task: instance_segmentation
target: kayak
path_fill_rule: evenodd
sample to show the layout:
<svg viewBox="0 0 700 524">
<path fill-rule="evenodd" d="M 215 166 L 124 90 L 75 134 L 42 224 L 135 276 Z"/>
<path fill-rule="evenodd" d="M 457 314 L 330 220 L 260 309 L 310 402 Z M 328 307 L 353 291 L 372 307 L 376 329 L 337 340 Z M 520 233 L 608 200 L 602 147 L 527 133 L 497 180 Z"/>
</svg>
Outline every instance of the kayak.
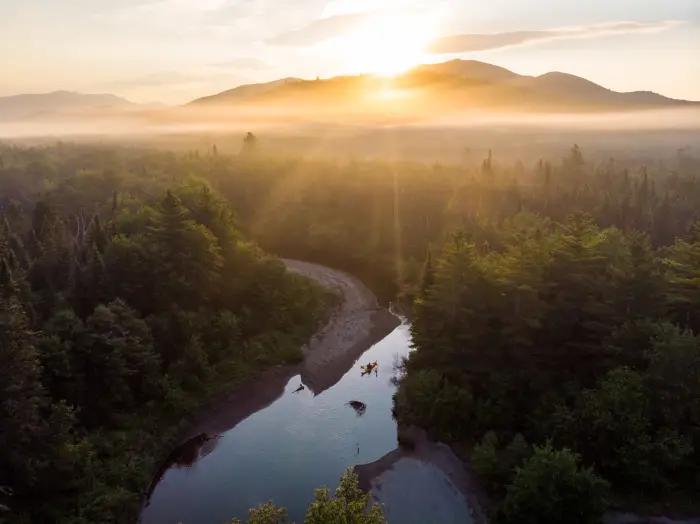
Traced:
<svg viewBox="0 0 700 524">
<path fill-rule="evenodd" d="M 362 372 L 362 374 L 367 374 L 375 370 L 378 366 L 378 362 L 376 361 L 370 364 L 361 366 Z"/>
</svg>

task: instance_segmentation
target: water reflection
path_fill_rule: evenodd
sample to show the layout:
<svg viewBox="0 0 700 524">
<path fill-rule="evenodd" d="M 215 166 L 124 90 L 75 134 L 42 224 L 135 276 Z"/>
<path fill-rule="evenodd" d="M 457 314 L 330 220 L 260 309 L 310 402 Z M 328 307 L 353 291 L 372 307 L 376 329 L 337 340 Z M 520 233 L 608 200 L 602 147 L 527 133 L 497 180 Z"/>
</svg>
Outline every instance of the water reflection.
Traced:
<svg viewBox="0 0 700 524">
<path fill-rule="evenodd" d="M 142 524 L 207 524 L 230 521 L 233 517 L 246 518 L 248 509 L 270 499 L 288 509 L 290 520 L 301 522 L 314 495 L 314 489 L 323 485 L 335 487 L 345 468 L 377 460 L 397 446 L 396 426 L 392 417 L 392 404 L 394 364 L 410 352 L 409 325 L 403 324 L 364 354 L 335 386 L 317 395 L 307 388 L 297 391 L 300 381 L 299 375 L 288 380 L 283 395 L 266 408 L 249 417 L 215 439 L 200 435 L 173 453 L 156 480 L 149 504 L 142 512 Z M 362 377 L 360 364 L 378 361 L 378 370 Z M 348 404 L 352 399 L 366 405 L 361 414 Z"/>
<path fill-rule="evenodd" d="M 220 440 L 220 435 L 209 435 L 201 433 L 180 445 L 168 456 L 160 467 L 149 489 L 147 497 L 147 505 L 150 504 L 150 498 L 155 488 L 168 470 L 175 468 L 189 468 L 199 460 L 205 457 L 215 450 Z"/>
</svg>

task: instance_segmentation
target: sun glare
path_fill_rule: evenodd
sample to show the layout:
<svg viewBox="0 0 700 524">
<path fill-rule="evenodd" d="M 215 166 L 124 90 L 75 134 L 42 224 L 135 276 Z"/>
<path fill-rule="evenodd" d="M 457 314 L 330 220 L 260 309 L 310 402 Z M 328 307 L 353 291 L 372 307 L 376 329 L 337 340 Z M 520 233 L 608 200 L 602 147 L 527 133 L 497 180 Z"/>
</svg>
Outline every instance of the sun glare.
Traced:
<svg viewBox="0 0 700 524">
<path fill-rule="evenodd" d="M 422 62 L 425 49 L 432 35 L 431 24 L 417 16 L 410 16 L 401 14 L 381 16 L 368 22 L 352 34 L 339 40 L 338 44 L 347 69 L 355 72 L 372 73 L 390 76 L 397 75 Z"/>
</svg>

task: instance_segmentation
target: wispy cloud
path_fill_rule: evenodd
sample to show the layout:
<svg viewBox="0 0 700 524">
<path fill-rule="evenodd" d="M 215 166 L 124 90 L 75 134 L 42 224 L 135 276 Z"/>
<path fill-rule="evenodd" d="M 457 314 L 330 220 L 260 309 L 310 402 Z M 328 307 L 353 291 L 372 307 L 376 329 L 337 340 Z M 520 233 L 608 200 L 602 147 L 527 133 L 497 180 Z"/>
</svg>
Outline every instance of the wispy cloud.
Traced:
<svg viewBox="0 0 700 524">
<path fill-rule="evenodd" d="M 275 45 L 290 46 L 309 46 L 323 41 L 353 30 L 359 27 L 368 20 L 375 15 L 374 11 L 366 12 L 352 13 L 336 15 L 324 18 L 318 19 L 301 28 L 280 34 L 268 40 L 268 43 Z"/>
<path fill-rule="evenodd" d="M 137 77 L 120 79 L 86 87 L 89 91 L 106 91 L 133 99 L 144 101 L 148 101 L 156 99 L 164 102 L 175 103 L 185 102 L 195 98 L 230 89 L 242 84 L 251 83 L 250 79 L 234 73 L 215 73 L 204 71 L 183 73 L 175 71 L 165 71 Z"/>
<path fill-rule="evenodd" d="M 229 21 L 235 20 L 241 11 L 245 10 L 245 4 L 241 4 L 232 0 L 157 0 L 131 1 L 124 3 L 119 3 L 108 10 L 98 12 L 94 15 L 99 19 L 104 19 L 118 27 L 129 26 L 132 31 L 143 31 L 147 28 L 153 33 L 163 32 L 175 35 L 179 38 L 194 35 L 203 36 L 220 24 L 222 20 Z"/>
<path fill-rule="evenodd" d="M 188 0 L 154 0 L 149 2 L 145 2 L 139 5 L 134 9 L 137 13 L 148 14 L 166 15 L 176 13 L 198 13 L 214 11 L 218 11 L 230 5 L 231 0 L 199 0 L 195 2 Z"/>
<path fill-rule="evenodd" d="M 486 34 L 482 33 L 463 34 L 444 37 L 435 40 L 430 44 L 428 52 L 434 54 L 453 54 L 502 48 L 556 40 L 584 38 L 591 38 L 615 34 L 642 33 L 653 33 L 663 31 L 682 23 L 677 21 L 666 21 L 655 23 L 647 23 L 623 21 L 576 27 L 568 27 L 546 30 L 518 31 Z"/>
<path fill-rule="evenodd" d="M 192 76 L 173 71 L 167 71 L 165 72 L 155 73 L 139 77 L 112 81 L 101 84 L 101 88 L 114 89 L 128 89 L 148 87 L 158 87 L 179 84 L 189 83 L 196 80 Z"/>
<path fill-rule="evenodd" d="M 210 67 L 226 69 L 260 70 L 267 70 L 272 69 L 272 66 L 266 62 L 260 59 L 252 57 L 237 57 L 239 58 L 234 58 L 209 64 Z"/>
<path fill-rule="evenodd" d="M 173 86 L 196 85 L 203 85 L 223 83 L 241 83 L 248 79 L 235 75 L 222 73 L 214 74 L 186 74 L 175 71 L 166 71 L 137 77 L 117 80 L 100 84 L 102 89 L 125 90 L 148 88 L 165 88 Z"/>
</svg>

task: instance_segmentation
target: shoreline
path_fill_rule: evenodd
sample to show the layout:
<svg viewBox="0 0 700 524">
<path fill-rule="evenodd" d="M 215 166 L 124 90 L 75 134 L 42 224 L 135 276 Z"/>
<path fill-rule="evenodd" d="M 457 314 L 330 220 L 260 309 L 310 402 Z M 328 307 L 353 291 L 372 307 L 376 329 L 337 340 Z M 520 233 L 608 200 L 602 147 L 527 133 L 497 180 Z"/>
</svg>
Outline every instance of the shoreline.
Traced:
<svg viewBox="0 0 700 524">
<path fill-rule="evenodd" d="M 472 474 L 465 466 L 462 460 L 457 457 L 449 446 L 443 443 L 431 441 L 424 430 L 412 425 L 406 432 L 413 446 L 412 448 L 400 445 L 395 449 L 374 462 L 358 465 L 353 468 L 358 477 L 360 489 L 370 494 L 373 498 L 380 487 L 383 475 L 393 469 L 402 459 L 414 459 L 437 467 L 454 485 L 463 497 L 468 506 L 470 514 L 475 524 L 487 524 L 487 519 L 478 496 L 478 491 Z"/>
<path fill-rule="evenodd" d="M 328 320 L 302 349 L 303 361 L 297 364 L 277 366 L 247 380 L 210 402 L 198 412 L 187 426 L 178 442 L 178 447 L 203 434 L 212 437 L 230 430 L 246 418 L 267 407 L 281 397 L 288 382 L 296 375 L 300 375 L 303 383 L 316 395 L 335 385 L 365 351 L 392 332 L 402 321 L 386 309 L 379 307 L 375 295 L 356 278 L 346 273 L 315 264 L 295 260 L 283 259 L 287 269 L 311 279 L 323 286 L 341 294 L 341 303 L 331 308 Z"/>
<path fill-rule="evenodd" d="M 328 322 L 302 347 L 303 361 L 301 365 L 301 378 L 304 385 L 310 389 L 315 396 L 336 384 L 362 354 L 374 344 L 384 338 L 402 323 L 400 319 L 385 308 L 380 307 L 376 296 L 357 278 L 347 273 L 309 262 L 287 259 L 282 259 L 288 270 L 314 280 L 319 284 L 340 294 L 342 299 L 339 305 L 332 309 Z"/>
<path fill-rule="evenodd" d="M 183 454 L 192 454 L 192 447 L 196 448 L 230 430 L 244 420 L 271 405 L 283 395 L 287 384 L 295 376 L 300 375 L 302 382 L 316 395 L 335 385 L 351 368 L 357 359 L 373 345 L 387 336 L 401 324 L 401 320 L 387 309 L 380 307 L 374 294 L 358 279 L 346 273 L 319 265 L 296 260 L 282 259 L 288 270 L 300 274 L 341 295 L 341 302 L 330 309 L 327 321 L 302 348 L 303 361 L 297 364 L 279 365 L 247 379 L 209 402 L 199 410 L 187 424 L 170 452 L 159 466 L 145 494 L 144 505 L 148 505 L 151 494 L 167 470 L 179 462 Z"/>
</svg>

